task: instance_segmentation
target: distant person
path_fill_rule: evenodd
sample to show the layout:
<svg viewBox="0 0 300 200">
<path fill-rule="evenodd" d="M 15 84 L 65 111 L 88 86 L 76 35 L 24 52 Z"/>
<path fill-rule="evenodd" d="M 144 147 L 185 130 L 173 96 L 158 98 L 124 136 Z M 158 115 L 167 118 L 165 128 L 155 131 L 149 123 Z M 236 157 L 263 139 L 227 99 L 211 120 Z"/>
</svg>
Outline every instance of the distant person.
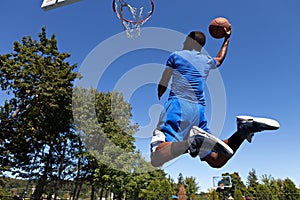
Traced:
<svg viewBox="0 0 300 200">
<path fill-rule="evenodd" d="M 191 31 L 185 40 L 183 50 L 172 53 L 168 59 L 166 66 L 158 86 L 158 98 L 160 99 L 168 87 L 169 81 L 172 77 L 171 87 L 168 99 L 161 114 L 156 128 L 153 133 L 151 144 L 151 162 L 153 166 L 158 167 L 171 160 L 183 154 L 188 153 L 193 157 L 199 156 L 202 161 L 206 161 L 211 167 L 218 168 L 223 167 L 246 139 L 250 143 L 255 132 L 259 132 L 265 130 L 275 130 L 279 128 L 279 123 L 274 120 L 266 118 L 259 118 L 248 116 L 237 116 L 237 131 L 230 137 L 223 141 L 212 135 L 205 117 L 205 103 L 204 89 L 209 71 L 218 68 L 223 62 L 226 56 L 232 30 L 224 28 L 226 33 L 223 43 L 216 57 L 212 58 L 203 48 L 206 42 L 205 34 L 199 31 Z"/>
</svg>

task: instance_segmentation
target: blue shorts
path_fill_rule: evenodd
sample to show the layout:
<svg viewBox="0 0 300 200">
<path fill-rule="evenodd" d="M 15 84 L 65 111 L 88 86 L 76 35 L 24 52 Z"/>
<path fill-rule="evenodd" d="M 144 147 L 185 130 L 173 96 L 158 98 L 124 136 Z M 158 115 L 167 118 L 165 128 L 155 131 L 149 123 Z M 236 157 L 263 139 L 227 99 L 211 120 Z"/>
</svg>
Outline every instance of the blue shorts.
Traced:
<svg viewBox="0 0 300 200">
<path fill-rule="evenodd" d="M 154 152 L 159 144 L 163 142 L 180 142 L 185 140 L 189 137 L 189 133 L 192 127 L 193 126 L 197 126 L 210 134 L 210 130 L 208 127 L 208 123 L 205 117 L 205 106 L 178 98 L 172 97 L 165 104 L 163 111 L 161 112 L 158 124 L 156 130 L 154 131 L 151 143 L 151 152 Z M 201 159 L 207 156 L 210 152 L 209 151 L 200 156 Z"/>
<path fill-rule="evenodd" d="M 157 129 L 164 133 L 166 137 L 165 142 L 179 142 L 188 139 L 190 129 L 194 126 L 198 126 L 205 131 L 211 133 L 208 127 L 208 123 L 205 117 L 205 106 L 178 98 L 170 98 L 165 104 L 164 109 L 161 114 L 159 120 L 157 127 Z"/>
</svg>

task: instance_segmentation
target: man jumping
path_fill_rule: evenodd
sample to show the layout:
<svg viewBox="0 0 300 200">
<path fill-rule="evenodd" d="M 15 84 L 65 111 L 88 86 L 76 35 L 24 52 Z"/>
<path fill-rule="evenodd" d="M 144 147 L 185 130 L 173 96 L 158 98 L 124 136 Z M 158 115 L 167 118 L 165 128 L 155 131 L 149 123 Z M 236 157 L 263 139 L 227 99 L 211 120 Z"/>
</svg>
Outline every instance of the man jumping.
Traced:
<svg viewBox="0 0 300 200">
<path fill-rule="evenodd" d="M 206 161 L 211 167 L 218 168 L 223 167 L 246 139 L 250 143 L 254 133 L 266 130 L 275 130 L 280 127 L 279 123 L 272 119 L 247 116 L 237 116 L 237 131 L 232 134 L 229 138 L 223 141 L 212 135 L 205 117 L 205 100 L 204 89 L 209 71 L 218 68 L 223 62 L 226 56 L 232 29 L 225 29 L 226 35 L 223 43 L 216 57 L 212 58 L 203 48 L 205 44 L 206 40 L 204 33 L 197 31 L 191 31 L 185 40 L 183 50 L 172 53 L 168 59 L 166 66 L 158 86 L 158 98 L 160 99 L 168 87 L 169 81 L 172 78 L 171 88 L 168 99 L 161 114 L 156 128 L 153 133 L 151 144 L 151 162 L 153 166 L 158 167 L 171 160 L 183 154 L 188 153 L 193 157 L 199 156 L 202 161 Z"/>
</svg>

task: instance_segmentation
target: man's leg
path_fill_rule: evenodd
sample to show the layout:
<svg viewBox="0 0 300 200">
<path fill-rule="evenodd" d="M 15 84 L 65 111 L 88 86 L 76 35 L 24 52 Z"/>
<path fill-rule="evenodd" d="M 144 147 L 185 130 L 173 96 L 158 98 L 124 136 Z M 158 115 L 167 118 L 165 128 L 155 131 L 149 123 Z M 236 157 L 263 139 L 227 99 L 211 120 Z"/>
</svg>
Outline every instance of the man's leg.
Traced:
<svg viewBox="0 0 300 200">
<path fill-rule="evenodd" d="M 217 138 L 199 128 L 195 127 L 191 130 L 191 134 L 187 141 L 179 142 L 161 142 L 156 149 L 152 154 L 151 158 L 151 162 L 153 166 L 158 167 L 171 160 L 185 153 L 189 153 L 193 157 L 197 156 L 200 152 L 208 152 L 208 149 L 212 151 L 209 155 L 201 159 L 202 161 L 206 161 L 209 165 L 215 168 L 219 168 L 225 165 L 230 158 L 231 158 L 231 154 L 234 154 L 243 142 L 246 140 L 250 142 L 255 132 L 259 132 L 265 130 L 277 130 L 280 126 L 278 122 L 274 120 L 266 118 L 255 118 L 247 116 L 237 116 L 237 122 L 238 130 L 229 138 L 223 142 L 218 140 Z"/>
<path fill-rule="evenodd" d="M 280 126 L 278 122 L 272 119 L 264 118 L 257 118 L 249 116 L 237 116 L 237 128 L 238 130 L 230 137 L 226 140 L 223 141 L 230 146 L 234 152 L 235 153 L 242 143 L 246 140 L 250 143 L 251 143 L 254 133 L 259 132 L 266 130 L 277 130 Z M 205 161 L 211 166 L 215 168 L 219 168 L 225 165 L 227 162 L 231 157 L 226 156 L 223 154 L 215 152 L 212 152 L 210 155 L 203 159 Z"/>
<path fill-rule="evenodd" d="M 222 141 L 214 136 L 197 127 L 193 127 L 190 131 L 190 135 L 187 140 L 180 142 L 160 142 L 160 144 L 156 146 L 157 142 L 153 142 L 152 149 L 153 151 L 151 155 L 151 164 L 156 167 L 162 166 L 165 163 L 185 153 L 189 153 L 193 157 L 197 157 L 198 155 L 202 157 L 207 157 L 208 154 L 212 154 L 211 151 L 222 152 L 224 155 L 231 156 L 233 153 L 232 149 L 226 144 Z M 157 141 L 154 137 L 153 141 Z M 155 133 L 159 133 L 158 131 Z"/>
<path fill-rule="evenodd" d="M 180 156 L 181 155 L 188 152 L 189 145 L 187 141 L 182 141 L 184 142 L 164 142 L 160 143 L 154 152 L 152 152 L 151 157 L 151 164 L 155 167 L 159 167 L 163 165 L 165 163 Z"/>
<path fill-rule="evenodd" d="M 189 145 L 190 143 L 189 150 L 192 157 L 195 157 L 199 155 L 201 158 L 205 157 L 211 153 L 212 151 L 221 153 L 229 157 L 233 156 L 233 150 L 223 141 L 211 134 L 198 127 L 194 126 L 193 127 L 190 132 L 190 136 L 188 139 Z"/>
<path fill-rule="evenodd" d="M 197 127 L 193 127 L 190 131 L 188 139 L 181 142 L 164 142 L 164 138 L 158 136 L 162 136 L 161 131 L 156 131 L 152 139 L 151 148 L 152 153 L 151 154 L 151 163 L 154 167 L 158 167 L 171 160 L 180 156 L 185 153 L 189 153 L 193 158 L 198 156 L 205 157 L 210 154 L 212 150 L 218 151 L 231 156 L 233 152 L 229 146 L 219 139 L 201 129 Z"/>
</svg>

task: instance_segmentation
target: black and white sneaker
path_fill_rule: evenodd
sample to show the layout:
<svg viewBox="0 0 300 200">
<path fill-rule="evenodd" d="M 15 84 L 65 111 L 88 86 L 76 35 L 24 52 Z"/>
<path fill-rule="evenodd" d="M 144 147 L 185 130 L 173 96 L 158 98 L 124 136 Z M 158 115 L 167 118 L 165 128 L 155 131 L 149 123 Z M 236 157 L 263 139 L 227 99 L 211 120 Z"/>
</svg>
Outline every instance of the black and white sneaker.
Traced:
<svg viewBox="0 0 300 200">
<path fill-rule="evenodd" d="M 189 148 L 189 152 L 192 157 L 195 157 L 203 152 L 212 151 L 226 155 L 227 157 L 231 157 L 232 156 L 234 152 L 233 151 L 228 145 L 218 138 L 211 134 L 198 127 L 194 126 L 193 126 L 190 132 L 190 137 L 188 138 Z"/>
<path fill-rule="evenodd" d="M 277 121 L 272 119 L 266 118 L 257 117 L 245 116 L 238 116 L 236 117 L 237 121 L 237 125 L 238 131 L 240 131 L 242 136 L 250 143 L 251 143 L 254 133 L 259 132 L 266 130 L 275 130 L 279 129 L 280 125 Z"/>
</svg>

